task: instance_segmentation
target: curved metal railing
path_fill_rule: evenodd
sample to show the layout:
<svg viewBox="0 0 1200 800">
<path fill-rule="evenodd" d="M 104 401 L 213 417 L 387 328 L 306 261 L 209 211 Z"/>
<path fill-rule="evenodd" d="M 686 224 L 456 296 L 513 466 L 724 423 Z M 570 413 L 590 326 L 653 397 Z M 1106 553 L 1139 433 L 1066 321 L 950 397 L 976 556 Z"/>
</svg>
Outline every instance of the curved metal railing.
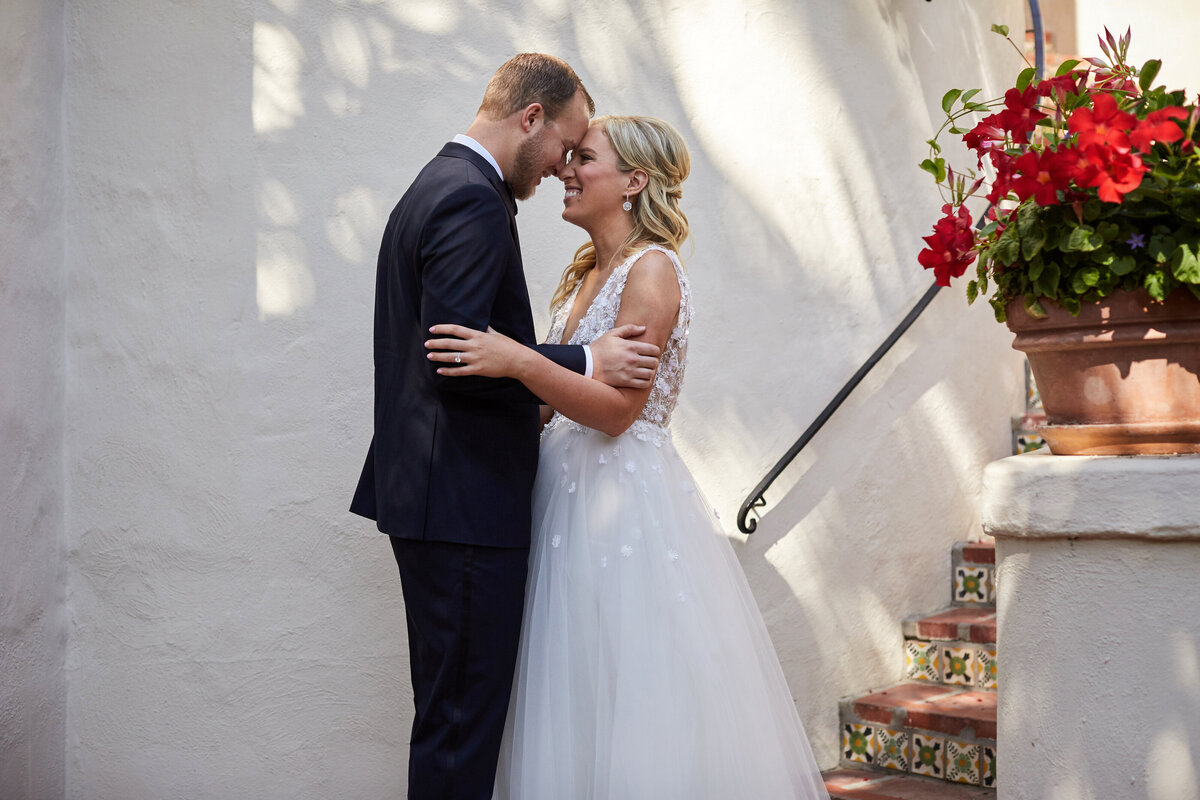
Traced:
<svg viewBox="0 0 1200 800">
<path fill-rule="evenodd" d="M 859 368 L 783 456 L 743 502 L 737 516 L 737 525 L 740 531 L 747 534 L 753 533 L 757 527 L 757 520 L 748 518 L 751 512 L 766 505 L 765 492 L 808 443 L 813 438 L 870 371 L 883 357 L 915 321 L 930 303 L 941 287 L 933 284 L 886 339 Z M 1044 72 L 1044 36 L 1039 4 L 1038 0 L 1028 0 L 1033 26 L 1036 76 L 1039 80 Z M 984 225 L 986 212 L 979 219 L 977 227 Z"/>
</svg>

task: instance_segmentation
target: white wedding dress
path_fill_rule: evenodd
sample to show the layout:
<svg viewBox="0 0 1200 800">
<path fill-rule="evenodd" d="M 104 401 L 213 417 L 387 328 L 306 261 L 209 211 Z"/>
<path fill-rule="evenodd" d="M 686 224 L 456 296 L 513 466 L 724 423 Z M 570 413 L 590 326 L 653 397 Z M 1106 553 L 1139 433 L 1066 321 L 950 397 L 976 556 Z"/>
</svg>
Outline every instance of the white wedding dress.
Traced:
<svg viewBox="0 0 1200 800">
<path fill-rule="evenodd" d="M 691 305 L 689 285 L 676 254 L 657 246 L 675 265 L 682 295 L 678 320 L 663 353 L 651 394 L 638 421 L 615 439 L 556 414 L 543 431 L 534 495 L 533 536 L 522 635 L 512 698 L 498 768 L 495 798 L 499 800 L 803 800 L 828 797 L 769 636 L 740 566 L 671 441 L 668 425 L 683 380 Z M 589 343 L 614 326 L 628 273 L 645 249 L 616 268 L 580 322 L 569 343 Z M 575 295 L 556 307 L 548 342 L 560 341 Z"/>
</svg>

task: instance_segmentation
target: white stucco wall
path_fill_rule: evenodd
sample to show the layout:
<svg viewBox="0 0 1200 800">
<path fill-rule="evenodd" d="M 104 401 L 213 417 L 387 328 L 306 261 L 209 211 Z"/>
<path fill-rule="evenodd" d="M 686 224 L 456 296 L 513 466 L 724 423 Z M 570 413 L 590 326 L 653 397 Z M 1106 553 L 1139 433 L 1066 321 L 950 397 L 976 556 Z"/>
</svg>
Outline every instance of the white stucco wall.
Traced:
<svg viewBox="0 0 1200 800">
<path fill-rule="evenodd" d="M 1200 595 L 1194 589 L 1200 565 L 1200 456 L 1054 456 L 1042 451 L 996 461 L 986 468 L 982 509 L 984 525 L 996 536 L 998 581 L 1003 588 L 998 610 L 998 644 L 1004 660 L 1004 683 L 998 699 L 998 751 L 1004 754 L 1000 767 L 1000 797 L 1016 800 L 1110 800 L 1200 800 Z"/>
<path fill-rule="evenodd" d="M 1195 31 L 1200 23 L 1200 9 L 1193 0 L 1140 0 L 1136 4 L 1124 0 L 1076 0 L 1075 16 L 1079 53 L 1085 56 L 1101 56 L 1097 39 L 1106 27 L 1116 36 L 1122 36 L 1128 28 L 1132 34 L 1128 60 L 1139 67 L 1150 59 L 1160 59 L 1164 63 L 1154 85 L 1166 85 L 1168 89 L 1187 89 L 1191 100 L 1200 89 L 1200 60 L 1196 59 L 1194 37 L 1188 33 Z"/>
<path fill-rule="evenodd" d="M 62 86 L 64 70 L 63 3 L 40 0 L 7 0 L 0 8 L 0 554 L 0 798 L 62 797 L 64 792 L 66 682 L 63 667 L 66 647 L 63 446 L 64 351 Z"/>
<path fill-rule="evenodd" d="M 540 48 L 571 60 L 605 112 L 654 113 L 675 123 L 692 144 L 694 171 L 684 194 L 696 239 L 686 256 L 697 300 L 688 382 L 677 417 L 676 439 L 731 533 L 739 502 L 932 281 L 914 259 L 940 205 L 928 176 L 916 169 L 949 85 L 998 94 L 1018 68 L 1006 43 L 986 31 L 994 21 L 1020 28 L 1019 0 L 967 2 L 733 0 L 700 4 L 390 2 L 330 4 L 220 0 L 209 4 L 67 3 L 66 23 L 66 338 L 66 513 L 71 621 L 65 794 L 71 798 L 396 796 L 403 788 L 410 709 L 401 591 L 386 541 L 346 509 L 371 432 L 371 313 L 375 252 L 386 215 L 420 166 L 471 119 L 488 75 L 513 52 Z M 940 297 L 770 493 L 758 534 L 734 542 L 770 626 L 821 763 L 836 762 L 836 699 L 899 678 L 902 617 L 946 603 L 949 544 L 979 534 L 977 504 L 981 466 L 1009 450 L 1009 416 L 1021 406 L 1020 360 L 985 305 L 968 310 L 958 287 Z M 558 219 L 560 192 L 550 184 L 518 216 L 539 323 L 559 271 L 583 237 Z M 23 409 L 55 431 L 48 403 Z M 50 359 L 45 380 L 64 380 Z"/>
</svg>

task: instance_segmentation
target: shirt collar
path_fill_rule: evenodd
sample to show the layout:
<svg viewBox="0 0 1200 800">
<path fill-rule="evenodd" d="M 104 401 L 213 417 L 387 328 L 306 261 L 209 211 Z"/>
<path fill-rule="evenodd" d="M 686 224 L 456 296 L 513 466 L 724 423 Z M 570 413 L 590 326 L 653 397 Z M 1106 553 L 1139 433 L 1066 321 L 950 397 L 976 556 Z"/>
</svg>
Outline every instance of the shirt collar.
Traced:
<svg viewBox="0 0 1200 800">
<path fill-rule="evenodd" d="M 454 142 L 465 146 L 471 149 L 483 157 L 495 170 L 497 174 L 503 182 L 504 176 L 498 164 L 492 155 L 476 140 L 464 134 L 456 134 L 452 140 Z"/>
</svg>

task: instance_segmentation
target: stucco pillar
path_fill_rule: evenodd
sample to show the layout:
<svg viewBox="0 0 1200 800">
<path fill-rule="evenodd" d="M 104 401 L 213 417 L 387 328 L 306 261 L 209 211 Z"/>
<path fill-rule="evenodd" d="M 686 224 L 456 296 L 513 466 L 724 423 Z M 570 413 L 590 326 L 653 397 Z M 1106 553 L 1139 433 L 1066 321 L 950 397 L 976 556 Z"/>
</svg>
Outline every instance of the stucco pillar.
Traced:
<svg viewBox="0 0 1200 800">
<path fill-rule="evenodd" d="M 984 470 L 982 524 L 997 541 L 999 694 L 997 758 L 1000 800 L 1112 800 L 1200 800 L 1200 456 L 1056 457 L 1045 450 L 995 461 Z"/>
</svg>

